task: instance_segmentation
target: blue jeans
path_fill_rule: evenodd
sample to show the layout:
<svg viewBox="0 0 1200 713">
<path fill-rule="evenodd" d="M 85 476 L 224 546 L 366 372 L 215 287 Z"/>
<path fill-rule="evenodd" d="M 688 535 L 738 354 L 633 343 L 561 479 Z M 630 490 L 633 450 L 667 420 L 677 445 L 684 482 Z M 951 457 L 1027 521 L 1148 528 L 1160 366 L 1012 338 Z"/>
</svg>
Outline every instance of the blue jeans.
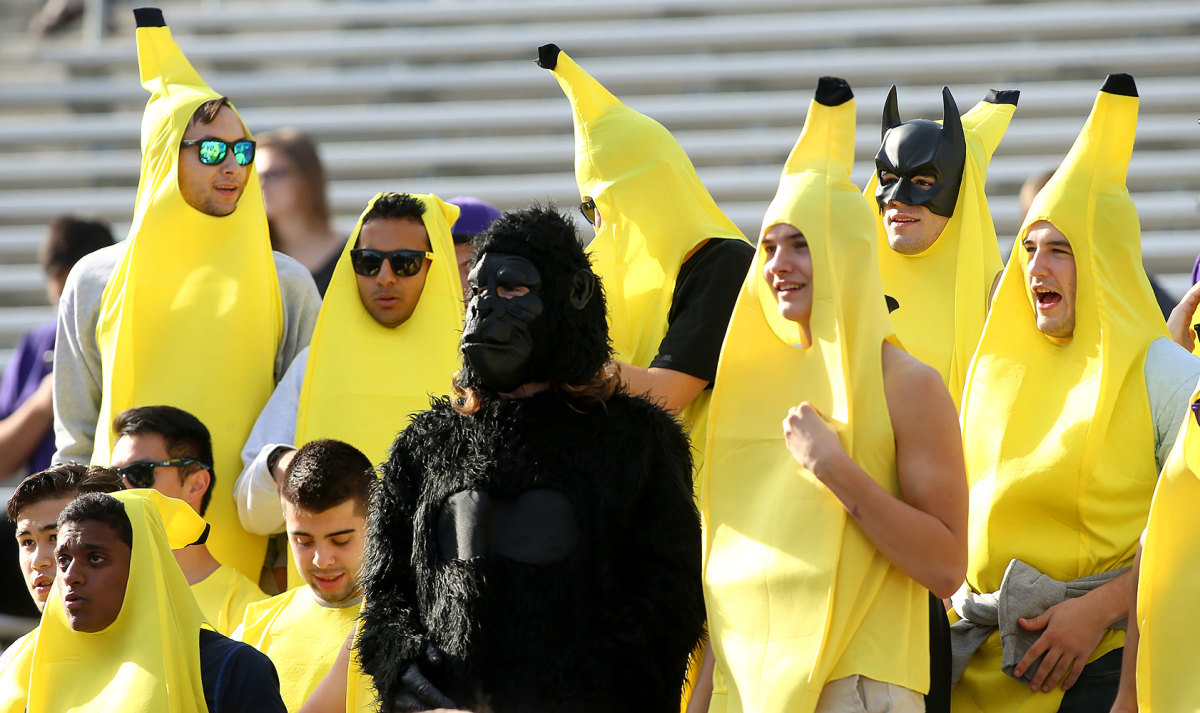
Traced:
<svg viewBox="0 0 1200 713">
<path fill-rule="evenodd" d="M 1084 667 L 1078 680 L 1064 695 L 1058 713 L 1084 713 L 1107 712 L 1115 700 L 1119 683 L 1123 648 L 1117 648 Z"/>
</svg>

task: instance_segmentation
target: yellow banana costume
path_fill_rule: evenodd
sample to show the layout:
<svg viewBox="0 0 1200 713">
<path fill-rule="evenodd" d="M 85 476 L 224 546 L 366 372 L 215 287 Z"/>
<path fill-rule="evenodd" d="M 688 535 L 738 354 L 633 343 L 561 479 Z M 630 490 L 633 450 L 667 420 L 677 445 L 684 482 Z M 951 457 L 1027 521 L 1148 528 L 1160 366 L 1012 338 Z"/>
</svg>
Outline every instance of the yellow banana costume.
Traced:
<svg viewBox="0 0 1200 713">
<path fill-rule="evenodd" d="M 1061 582 L 1130 565 L 1146 519 L 1157 476 L 1153 430 L 1144 376 L 1145 355 L 1150 342 L 1168 333 L 1142 266 L 1138 214 L 1124 184 L 1136 130 L 1138 99 L 1131 76 L 1111 75 L 1097 97 L 1088 120 L 1062 164 L 1035 199 L 1013 249 L 967 379 L 961 410 L 970 496 L 967 584 L 976 592 L 995 592 L 1011 559 L 1020 559 Z M 1028 256 L 1022 244 L 1032 225 L 1048 220 L 1069 239 L 1076 267 L 1075 328 L 1069 343 L 1056 343 L 1037 329 L 1034 299 L 1027 277 Z M 1057 711 L 1063 690 L 1033 694 L 1025 684 L 1002 673 L 999 636 L 995 633 L 977 651 L 952 696 L 954 711 Z M 1091 660 L 1123 645 L 1124 632 L 1109 630 Z"/>
<path fill-rule="evenodd" d="M 199 632 L 205 620 L 171 551 L 198 540 L 206 524 L 185 502 L 166 497 L 153 490 L 131 490 L 111 494 L 123 503 L 133 529 L 133 546 L 123 605 L 114 623 L 96 633 L 73 632 L 67 621 L 60 590 L 55 586 L 46 607 L 33 654 L 28 703 L 28 713 L 71 711 L 173 713 L 206 712 L 199 654 Z"/>
<path fill-rule="evenodd" d="M 297 711 L 311 695 L 332 666 L 346 638 L 354 629 L 361 605 L 338 608 L 321 606 L 307 587 L 296 587 L 282 594 L 248 606 L 238 639 L 254 647 L 271 658 L 279 674 L 281 695 L 288 711 Z"/>
<path fill-rule="evenodd" d="M 890 249 L 881 214 L 877 219 L 877 255 L 885 293 L 898 301 L 900 307 L 890 315 L 898 338 L 910 354 L 939 371 L 957 406 L 961 398 L 965 374 L 981 334 L 987 313 L 987 300 L 994 280 L 1002 268 L 996 235 L 985 192 L 988 165 L 1016 109 L 1016 92 L 992 92 L 961 117 L 966 153 L 957 202 L 939 238 L 928 249 L 916 255 L 904 255 Z M 876 171 L 863 193 L 873 201 L 880 180 Z M 895 107 L 895 86 L 889 96 L 889 106 Z"/>
<path fill-rule="evenodd" d="M 778 191 L 763 220 L 763 233 L 776 224 L 791 224 L 806 236 L 813 263 L 812 345 L 802 348 L 799 325 L 783 318 L 762 276 L 765 254 L 761 248 L 745 281 L 727 333 L 713 393 L 700 501 L 705 524 L 705 596 L 716 663 L 712 711 L 812 712 L 827 681 L 857 674 L 920 691 L 928 689 L 928 593 L 890 564 L 848 516 L 837 497 L 792 458 L 783 440 L 781 422 L 789 408 L 807 399 L 836 430 L 846 451 L 887 491 L 898 496 L 895 444 L 885 397 L 881 358 L 882 342 L 894 339 L 876 266 L 872 208 L 851 181 L 856 105 L 845 81 L 823 77 L 800 136 L 785 165 Z"/>
<path fill-rule="evenodd" d="M 458 207 L 431 195 L 414 195 L 427 209 L 422 217 L 434 253 L 420 299 L 411 317 L 402 325 L 389 329 L 378 323 L 362 305 L 349 255 L 357 242 L 364 218 L 382 194 L 372 198 L 347 242 L 333 274 L 311 339 L 296 425 L 296 445 L 301 445 L 320 438 L 332 438 L 348 442 L 364 453 L 373 464 L 384 460 L 397 432 L 404 428 L 411 414 L 428 408 L 430 394 L 446 394 L 459 361 L 458 345 L 463 321 L 462 291 L 450 229 L 460 213 Z"/>
<path fill-rule="evenodd" d="M 256 169 L 251 164 L 237 210 L 221 218 L 202 213 L 186 203 L 177 185 L 180 143 L 193 112 L 204 102 L 219 97 L 192 68 L 165 26 L 138 26 L 137 42 L 142 84 L 151 94 L 142 122 L 142 166 L 134 216 L 128 239 L 128 247 L 104 290 L 96 336 L 103 365 L 103 391 L 92 462 L 108 464 L 114 439 L 111 426 L 114 415 L 129 407 L 165 403 L 189 411 L 206 424 L 212 435 L 215 471 L 226 476 L 217 480 L 207 517 L 214 527 L 208 545 L 216 559 L 257 580 L 265 551 L 265 538 L 250 535 L 241 528 L 232 494 L 234 475 L 241 470 L 240 449 L 274 386 L 274 360 L 282 329 L 282 307 Z"/>
<path fill-rule="evenodd" d="M 2 659 L 3 665 L 0 669 L 0 713 L 25 713 L 28 697 L 29 675 L 31 670 L 33 653 L 37 643 L 38 629 L 34 630 L 14 642 L 4 651 Z"/>
<path fill-rule="evenodd" d="M 1163 468 L 1152 502 L 1142 555 L 1137 598 L 1137 617 L 1140 633 L 1137 661 L 1137 695 L 1139 711 L 1191 711 L 1200 699 L 1200 680 L 1195 676 L 1194 654 L 1200 635 L 1200 624 L 1190 614 L 1200 587 L 1200 572 L 1196 543 L 1200 541 L 1200 522 L 1196 517 L 1196 506 L 1200 501 L 1200 427 L 1194 414 L 1189 412 L 1171 454 Z M 1193 404 L 1200 400 L 1200 390 L 1190 398 Z"/>
<path fill-rule="evenodd" d="M 238 571 L 226 565 L 222 565 L 206 578 L 191 586 L 191 590 L 207 620 L 218 633 L 228 637 L 241 624 L 246 609 L 249 604 L 268 598 L 257 586 Z"/>
<path fill-rule="evenodd" d="M 626 106 L 557 47 L 549 44 L 539 49 L 539 65 L 551 70 L 571 104 L 574 123 L 576 180 L 581 195 L 592 198 L 602 222 L 587 249 L 595 272 L 601 277 L 608 305 L 610 334 L 616 359 L 641 367 L 649 367 L 664 339 L 678 272 L 689 255 L 708 239 L 746 240 L 736 226 L 721 212 L 695 172 L 694 166 L 674 137 L 660 123 Z M 704 391 L 681 413 L 690 431 L 694 458 L 704 453 L 703 437 L 711 391 Z"/>
</svg>

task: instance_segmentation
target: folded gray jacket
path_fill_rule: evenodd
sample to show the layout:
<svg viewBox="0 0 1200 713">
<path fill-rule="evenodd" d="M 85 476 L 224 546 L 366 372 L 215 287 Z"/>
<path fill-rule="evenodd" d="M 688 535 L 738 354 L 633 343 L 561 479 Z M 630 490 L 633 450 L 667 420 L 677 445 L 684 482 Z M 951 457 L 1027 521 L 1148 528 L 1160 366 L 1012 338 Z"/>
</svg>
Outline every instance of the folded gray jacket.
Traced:
<svg viewBox="0 0 1200 713">
<path fill-rule="evenodd" d="M 1019 618 L 1034 618 L 1056 604 L 1082 595 L 1108 582 L 1127 571 L 1129 567 L 1087 576 L 1064 583 L 1049 577 L 1023 561 L 1013 559 L 1007 568 L 998 591 L 990 593 L 974 593 L 965 584 L 951 598 L 952 605 L 960 620 L 951 624 L 952 686 L 956 686 L 973 654 L 995 630 L 999 629 L 1003 648 L 1002 670 L 1012 678 L 1015 667 L 1042 632 L 1025 630 L 1018 622 Z M 1019 680 L 1030 683 L 1037 668 L 1036 664 L 1029 667 Z M 1110 625 L 1109 629 L 1126 629 L 1126 619 Z"/>
</svg>

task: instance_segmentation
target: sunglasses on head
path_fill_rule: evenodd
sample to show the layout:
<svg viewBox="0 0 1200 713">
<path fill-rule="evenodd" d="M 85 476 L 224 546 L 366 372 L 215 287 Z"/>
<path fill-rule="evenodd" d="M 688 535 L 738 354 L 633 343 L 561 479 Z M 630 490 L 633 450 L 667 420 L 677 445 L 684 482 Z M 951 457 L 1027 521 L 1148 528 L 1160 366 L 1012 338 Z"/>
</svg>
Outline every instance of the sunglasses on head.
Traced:
<svg viewBox="0 0 1200 713">
<path fill-rule="evenodd" d="M 399 277 L 408 277 L 416 275 L 420 270 L 425 259 L 433 259 L 434 253 L 427 251 L 403 249 L 391 251 L 383 251 L 362 248 L 351 250 L 351 263 L 354 270 L 357 274 L 368 277 L 376 276 L 380 270 L 385 259 L 389 262 L 392 272 Z"/>
<path fill-rule="evenodd" d="M 228 151 L 232 149 L 236 163 L 241 166 L 247 166 L 253 162 L 255 155 L 256 142 L 251 140 L 240 140 L 233 142 L 227 142 L 216 139 L 193 139 L 180 142 L 181 147 L 198 146 L 200 162 L 205 165 L 218 165 L 224 162 Z"/>
<path fill-rule="evenodd" d="M 154 472 L 157 467 L 196 465 L 205 470 L 210 470 L 209 466 L 196 459 L 187 457 L 182 457 L 159 461 L 137 461 L 121 467 L 114 467 L 110 469 L 122 476 L 133 486 L 137 488 L 152 488 L 155 481 Z"/>
<path fill-rule="evenodd" d="M 581 213 L 590 224 L 595 225 L 596 211 L 596 206 L 594 200 L 589 199 L 580 203 L 579 208 Z"/>
</svg>

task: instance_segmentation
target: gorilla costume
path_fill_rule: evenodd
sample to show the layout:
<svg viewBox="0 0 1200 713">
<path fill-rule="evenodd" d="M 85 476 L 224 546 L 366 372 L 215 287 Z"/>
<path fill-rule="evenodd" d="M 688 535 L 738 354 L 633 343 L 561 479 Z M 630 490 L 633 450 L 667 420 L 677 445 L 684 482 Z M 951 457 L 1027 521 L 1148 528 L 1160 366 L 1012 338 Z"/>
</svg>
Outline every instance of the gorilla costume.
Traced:
<svg viewBox="0 0 1200 713">
<path fill-rule="evenodd" d="M 364 577 L 365 599 L 357 648 L 363 671 L 373 677 L 383 710 L 417 710 L 441 706 L 500 712 L 677 711 L 689 655 L 703 635 L 700 520 L 692 494 L 689 444 L 679 425 L 661 408 L 617 389 L 604 367 L 610 356 L 603 291 L 569 221 L 549 207 L 505 213 L 478 241 L 478 261 L 469 278 L 471 294 L 462 341 L 464 364 L 456 379 L 456 398 L 437 399 L 398 436 L 373 496 Z M 508 396 L 523 385 L 548 385 L 527 397 Z"/>
</svg>

